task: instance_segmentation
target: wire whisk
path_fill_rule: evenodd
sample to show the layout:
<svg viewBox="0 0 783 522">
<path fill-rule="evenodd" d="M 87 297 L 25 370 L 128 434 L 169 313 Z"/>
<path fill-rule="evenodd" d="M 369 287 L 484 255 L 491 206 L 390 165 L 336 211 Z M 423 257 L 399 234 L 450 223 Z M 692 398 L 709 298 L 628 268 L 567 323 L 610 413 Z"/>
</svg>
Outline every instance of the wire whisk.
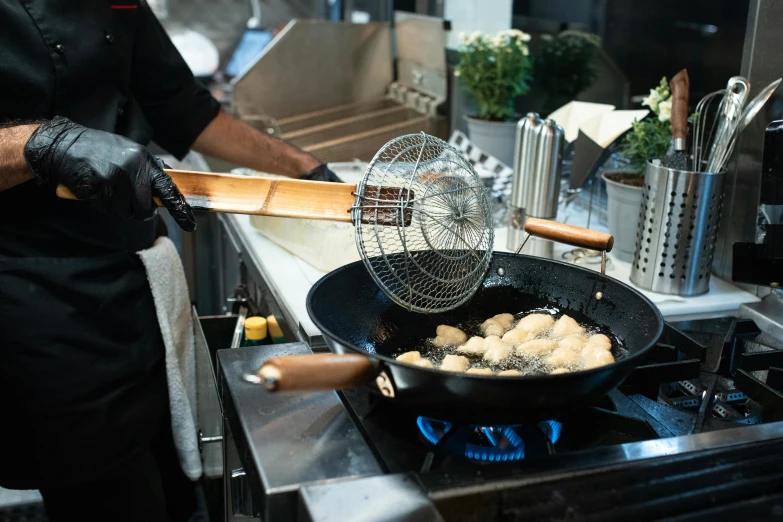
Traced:
<svg viewBox="0 0 783 522">
<path fill-rule="evenodd" d="M 701 99 L 696 108 L 696 119 L 694 123 L 692 148 L 693 154 L 693 167 L 694 171 L 711 172 L 720 172 L 724 168 L 734 149 L 737 139 L 742 110 L 742 104 L 736 97 L 728 96 L 725 88 L 706 95 Z"/>
</svg>

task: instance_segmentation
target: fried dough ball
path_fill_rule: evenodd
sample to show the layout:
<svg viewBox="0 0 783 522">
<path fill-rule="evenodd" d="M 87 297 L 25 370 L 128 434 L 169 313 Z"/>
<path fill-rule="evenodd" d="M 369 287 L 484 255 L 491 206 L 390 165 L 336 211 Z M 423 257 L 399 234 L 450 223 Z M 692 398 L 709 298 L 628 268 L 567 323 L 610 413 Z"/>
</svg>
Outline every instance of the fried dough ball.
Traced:
<svg viewBox="0 0 783 522">
<path fill-rule="evenodd" d="M 487 368 L 471 368 L 464 373 L 468 374 L 487 375 L 493 375 L 493 371 L 491 369 Z"/>
<path fill-rule="evenodd" d="M 550 328 L 551 328 L 554 322 L 554 318 L 548 314 L 531 314 L 524 317 L 517 323 L 516 328 L 517 329 L 529 332 L 532 336 L 531 338 L 543 333 Z"/>
<path fill-rule="evenodd" d="M 453 372 L 462 373 L 466 371 L 469 367 L 470 363 L 467 357 L 462 356 L 458 355 L 446 355 L 440 367 L 441 370 Z"/>
<path fill-rule="evenodd" d="M 610 339 L 606 335 L 600 334 L 596 334 L 589 337 L 586 344 L 585 349 L 589 347 L 601 348 L 607 351 L 611 351 L 612 344 Z"/>
<path fill-rule="evenodd" d="M 515 328 L 511 330 L 503 335 L 502 340 L 511 346 L 515 348 L 524 343 L 533 339 L 535 336 L 534 334 L 528 331 Z"/>
<path fill-rule="evenodd" d="M 555 322 L 552 327 L 551 334 L 552 337 L 557 339 L 572 335 L 580 335 L 584 333 L 584 328 L 579 325 L 574 319 L 567 315 L 564 315 Z"/>
<path fill-rule="evenodd" d="M 491 363 L 498 363 L 510 356 L 512 354 L 513 350 L 511 346 L 504 342 L 497 336 L 490 336 L 485 339 L 484 346 L 488 348 L 483 357 L 483 359 Z"/>
<path fill-rule="evenodd" d="M 485 339 L 478 336 L 474 336 L 469 339 L 464 345 L 460 346 L 457 350 L 458 353 L 470 356 L 480 356 L 487 352 L 488 347 L 485 347 Z"/>
<path fill-rule="evenodd" d="M 496 315 L 482 323 L 481 329 L 485 336 L 490 336 L 492 335 L 500 337 L 507 331 L 513 327 L 514 317 L 512 314 L 504 313 Z"/>
<path fill-rule="evenodd" d="M 467 341 L 467 335 L 462 330 L 446 325 L 439 325 L 436 330 L 436 336 L 433 341 L 433 344 L 438 347 L 461 345 Z"/>
<path fill-rule="evenodd" d="M 590 347 L 586 347 L 582 352 L 581 357 L 582 369 L 590 369 L 608 365 L 614 363 L 614 358 L 610 351 L 604 349 L 600 346 L 594 346 Z"/>
<path fill-rule="evenodd" d="M 585 346 L 587 342 L 587 338 L 582 335 L 575 334 L 577 335 L 570 335 L 563 338 L 558 341 L 558 348 L 563 348 L 568 349 L 574 352 L 580 352 Z"/>
<path fill-rule="evenodd" d="M 524 343 L 518 346 L 516 350 L 517 355 L 524 356 L 540 356 L 548 353 L 554 350 L 557 346 L 557 342 L 549 339 L 536 339 Z"/>
<path fill-rule="evenodd" d="M 545 364 L 553 368 L 564 367 L 569 367 L 576 366 L 580 361 L 580 354 L 566 347 L 559 347 L 544 359 Z"/>
<path fill-rule="evenodd" d="M 396 357 L 396 361 L 409 364 L 416 364 L 418 360 L 422 360 L 422 357 L 419 351 L 410 351 L 402 354 Z"/>
</svg>

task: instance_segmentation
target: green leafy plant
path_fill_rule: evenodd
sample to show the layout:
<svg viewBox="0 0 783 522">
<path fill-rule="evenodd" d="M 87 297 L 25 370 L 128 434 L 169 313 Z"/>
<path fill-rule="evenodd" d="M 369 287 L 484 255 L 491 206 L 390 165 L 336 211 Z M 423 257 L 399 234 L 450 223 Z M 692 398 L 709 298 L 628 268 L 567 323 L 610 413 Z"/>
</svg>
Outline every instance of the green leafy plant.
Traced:
<svg viewBox="0 0 783 522">
<path fill-rule="evenodd" d="M 547 97 L 547 109 L 553 110 L 573 100 L 593 83 L 598 75 L 593 60 L 596 50 L 600 45 L 600 38 L 596 35 L 579 31 L 568 30 L 562 32 L 555 36 L 549 35 L 542 35 L 540 47 L 534 57 L 533 75 L 535 79 L 535 87 Z"/>
<path fill-rule="evenodd" d="M 655 89 L 651 89 L 648 97 L 644 98 L 642 105 L 649 107 L 653 115 L 633 122 L 632 129 L 624 138 L 619 151 L 630 160 L 632 170 L 642 176 L 644 171 L 646 162 L 651 159 L 664 157 L 672 138 L 671 130 L 669 121 L 671 116 L 671 95 L 666 76 Z"/>
<path fill-rule="evenodd" d="M 531 62 L 527 43 L 531 36 L 517 29 L 500 32 L 494 36 L 482 35 L 477 32 L 470 34 L 461 34 L 462 46 L 459 51 L 459 62 L 455 72 L 475 102 L 478 118 L 493 121 L 505 121 L 515 115 L 513 104 L 515 98 L 528 92 L 531 78 Z"/>
</svg>

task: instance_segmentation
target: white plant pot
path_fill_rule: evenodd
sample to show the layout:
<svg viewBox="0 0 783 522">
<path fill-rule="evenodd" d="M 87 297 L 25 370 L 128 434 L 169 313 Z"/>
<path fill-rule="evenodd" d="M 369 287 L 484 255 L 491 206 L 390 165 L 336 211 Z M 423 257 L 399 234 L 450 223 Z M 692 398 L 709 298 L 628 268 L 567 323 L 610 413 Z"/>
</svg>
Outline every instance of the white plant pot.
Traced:
<svg viewBox="0 0 783 522">
<path fill-rule="evenodd" d="M 466 117 L 468 129 L 469 137 L 472 143 L 488 154 L 494 157 L 505 165 L 513 168 L 513 161 L 517 121 L 507 122 L 495 122 L 478 119 L 470 117 Z"/>
<path fill-rule="evenodd" d="M 607 217 L 609 233 L 614 236 L 615 241 L 612 252 L 617 259 L 628 262 L 632 262 L 634 257 L 638 222 L 640 218 L 640 212 L 642 201 L 642 187 L 636 187 L 620 183 L 606 178 L 606 174 L 610 174 L 614 172 L 606 172 L 601 176 L 606 184 L 607 196 Z"/>
</svg>

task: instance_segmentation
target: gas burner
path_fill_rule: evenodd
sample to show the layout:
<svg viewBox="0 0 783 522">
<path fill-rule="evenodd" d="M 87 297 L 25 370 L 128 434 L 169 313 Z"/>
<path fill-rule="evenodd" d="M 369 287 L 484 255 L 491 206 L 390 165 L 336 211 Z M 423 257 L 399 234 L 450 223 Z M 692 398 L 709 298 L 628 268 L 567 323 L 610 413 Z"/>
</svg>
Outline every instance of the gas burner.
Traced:
<svg viewBox="0 0 783 522">
<path fill-rule="evenodd" d="M 421 435 L 429 446 L 436 451 L 442 450 L 449 453 L 459 455 L 475 461 L 494 462 L 518 461 L 525 458 L 526 450 L 525 439 L 530 436 L 531 427 L 520 425 L 478 426 L 455 425 L 449 422 L 422 417 L 418 417 L 416 423 Z M 562 430 L 562 424 L 554 420 L 535 423 L 535 435 L 537 439 L 545 438 L 548 444 L 555 444 L 560 437 Z"/>
</svg>

